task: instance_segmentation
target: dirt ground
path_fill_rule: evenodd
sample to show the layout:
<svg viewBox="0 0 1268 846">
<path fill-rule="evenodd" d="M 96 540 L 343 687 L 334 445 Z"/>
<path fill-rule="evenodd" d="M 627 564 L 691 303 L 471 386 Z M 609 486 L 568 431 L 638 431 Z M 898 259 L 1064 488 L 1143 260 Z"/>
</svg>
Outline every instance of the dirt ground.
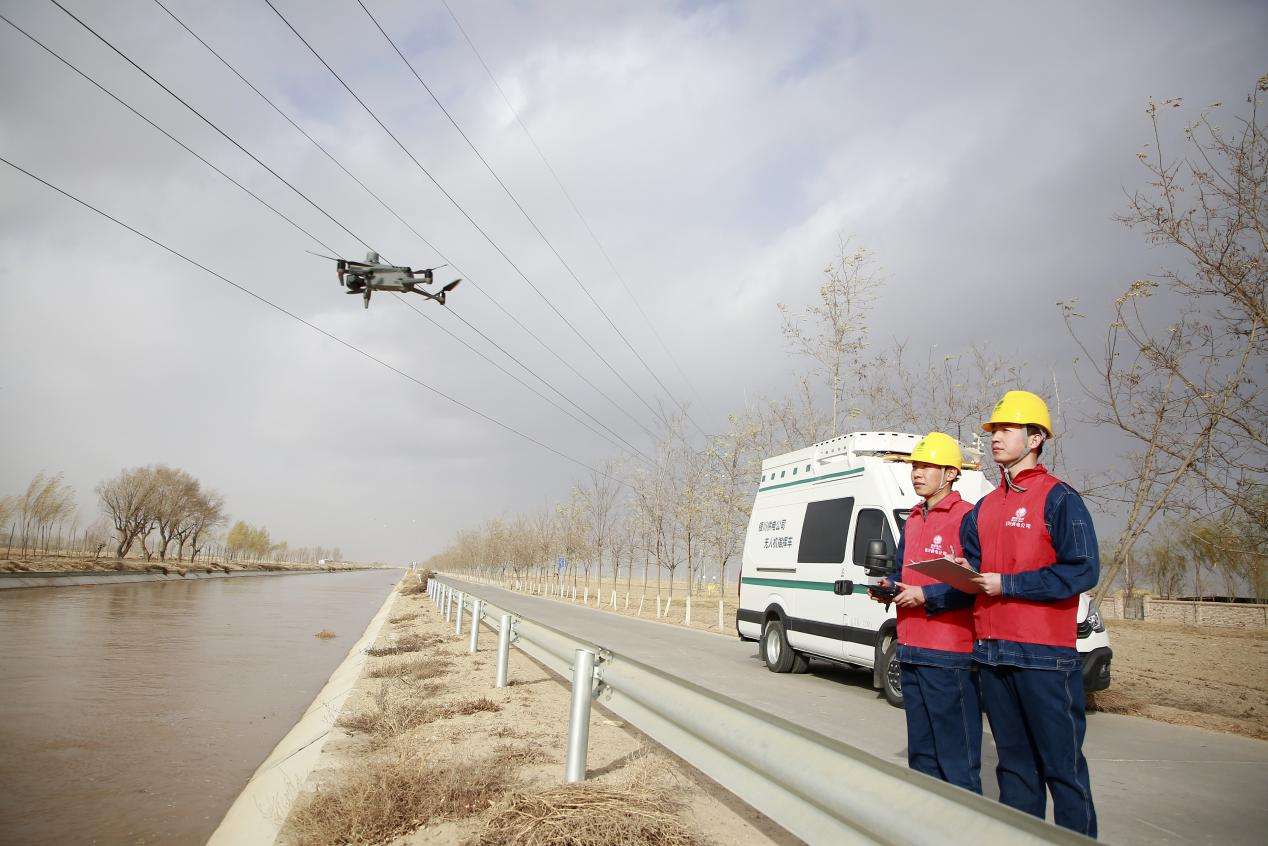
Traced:
<svg viewBox="0 0 1268 846">
<path fill-rule="evenodd" d="M 106 556 L 95 558 L 90 555 L 48 555 L 36 553 L 20 554 L 14 549 L 9 556 L 0 558 L 0 572 L 18 573 L 115 572 L 133 573 L 158 572 L 177 573 L 202 572 L 279 571 L 286 570 L 317 571 L 362 569 L 358 566 L 341 563 L 329 566 L 303 563 L 255 564 L 256 563 L 206 561 L 201 559 L 195 562 L 136 558 L 117 559 Z"/>
<path fill-rule="evenodd" d="M 1199 627 L 1109 619 L 1111 646 L 1114 652 L 1111 687 L 1107 691 L 1089 696 L 1089 707 L 1106 712 L 1131 714 L 1161 721 L 1268 739 L 1268 631 Z M 654 584 L 644 597 L 640 584 L 633 584 L 627 606 L 625 586 L 618 584 L 616 608 L 611 607 L 611 583 L 606 583 L 601 604 L 596 586 L 590 586 L 587 605 L 602 610 L 685 626 L 684 583 L 675 584 L 673 604 L 658 616 Z M 737 599 L 733 589 L 723 592 L 724 609 L 721 629 L 718 624 L 718 591 L 694 595 L 691 628 L 733 636 Z M 584 586 L 573 600 L 570 589 L 562 601 L 583 603 L 588 598 Z M 667 583 L 662 591 L 662 604 L 668 597 Z"/>
<path fill-rule="evenodd" d="M 1137 621 L 1107 620 L 1113 656 L 1111 688 L 1088 698 L 1090 704 L 1099 710 L 1142 716 L 1157 720 L 1268 739 L 1268 631 L 1210 627 L 1194 627 Z"/>
<path fill-rule="evenodd" d="M 645 590 L 638 581 L 627 587 L 623 580 L 615 589 L 616 597 L 615 606 L 612 601 L 613 587 L 611 581 L 606 581 L 601 588 L 594 581 L 587 585 L 579 581 L 575 587 L 570 581 L 562 598 L 556 593 L 548 593 L 544 598 L 588 606 L 613 613 L 730 635 L 735 635 L 734 623 L 739 599 L 733 583 L 720 592 L 715 585 L 707 585 L 704 591 L 694 592 L 691 598 L 691 620 L 687 622 L 686 587 L 685 582 L 675 582 L 671 598 L 669 582 L 663 583 L 659 592 L 654 582 L 648 584 Z M 492 582 L 498 587 L 513 589 L 512 582 Z M 520 591 L 542 596 L 539 587 Z M 719 621 L 719 600 L 724 607 Z M 463 574 L 454 574 L 459 578 L 471 578 Z"/>
<path fill-rule="evenodd" d="M 314 837 L 313 822 L 304 823 L 306 797 L 328 802 L 378 761 L 389 759 L 407 749 L 420 756 L 415 767 L 444 768 L 509 755 L 514 761 L 509 782 L 469 798 L 460 812 L 374 808 L 373 815 L 402 814 L 403 826 L 413 831 L 385 840 L 396 846 L 451 846 L 480 843 L 555 843 L 563 840 L 507 838 L 506 830 L 491 829 L 493 818 L 520 803 L 557 792 L 562 782 L 569 708 L 569 684 L 512 648 L 508 688 L 493 689 L 497 635 L 484 627 L 477 655 L 467 654 L 467 620 L 460 640 L 425 595 L 398 596 L 376 648 L 425 643 L 418 651 L 372 658 L 340 717 L 346 725 L 367 714 L 386 713 L 391 701 L 423 701 L 445 715 L 397 733 L 396 725 L 387 731 L 337 729 L 330 737 L 277 842 L 289 846 L 312 842 L 342 842 L 328 830 Z M 631 727 L 596 705 L 591 718 L 587 786 L 615 791 L 616 805 L 562 808 L 554 822 L 580 846 L 614 841 L 577 835 L 585 822 L 593 828 L 603 814 L 621 813 L 619 797 L 632 786 L 653 784 L 684 801 L 672 813 L 692 839 L 623 839 L 617 842 L 641 843 L 790 844 L 799 842 Z M 407 665 L 419 668 L 415 679 L 393 674 Z M 482 703 L 474 714 L 461 712 L 475 703 Z"/>
</svg>

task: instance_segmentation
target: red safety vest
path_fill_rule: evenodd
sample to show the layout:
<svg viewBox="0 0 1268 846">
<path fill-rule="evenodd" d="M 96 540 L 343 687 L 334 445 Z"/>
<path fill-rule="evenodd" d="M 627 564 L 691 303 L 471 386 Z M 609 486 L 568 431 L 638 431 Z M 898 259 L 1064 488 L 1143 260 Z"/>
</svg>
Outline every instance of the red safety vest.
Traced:
<svg viewBox="0 0 1268 846">
<path fill-rule="evenodd" d="M 927 509 L 923 504 L 912 511 L 904 526 L 903 533 L 904 558 L 901 581 L 906 585 L 921 586 L 941 583 L 931 577 L 910 569 L 907 565 L 941 556 L 958 557 L 962 555 L 960 547 L 960 526 L 963 518 L 973 507 L 952 490 L 931 509 Z M 929 615 L 922 607 L 897 609 L 898 643 L 908 646 L 961 653 L 971 653 L 973 641 L 973 609 L 969 607 Z"/>
<path fill-rule="evenodd" d="M 1049 493 L 1060 481 L 1041 464 L 1015 475 L 1013 483 L 1025 491 L 1012 491 L 1005 480 L 980 502 L 977 523 L 981 552 L 981 572 L 1012 574 L 1039 569 L 1055 563 L 1056 555 L 1045 521 L 1045 507 Z M 1042 602 L 1012 597 L 979 595 L 974 606 L 974 624 L 978 638 L 1075 648 L 1079 599 L 1078 595 L 1052 602 Z"/>
</svg>

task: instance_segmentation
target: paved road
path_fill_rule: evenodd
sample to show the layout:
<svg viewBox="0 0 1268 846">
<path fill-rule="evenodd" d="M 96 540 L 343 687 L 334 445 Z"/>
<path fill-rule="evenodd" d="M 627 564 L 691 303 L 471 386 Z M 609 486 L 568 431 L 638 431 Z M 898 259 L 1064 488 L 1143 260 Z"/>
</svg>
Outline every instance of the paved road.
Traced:
<svg viewBox="0 0 1268 846">
<path fill-rule="evenodd" d="M 1268 742 L 1121 715 L 1090 714 L 1085 750 L 1090 766 L 1102 841 L 1127 846 L 1169 846 L 1173 844 L 1261 844 L 1268 831 Z M 905 723 L 901 712 L 887 705 L 871 687 L 871 674 L 816 661 L 807 675 L 779 675 L 766 672 L 752 643 L 486 586 L 470 584 L 473 592 L 503 607 L 780 716 L 891 761 L 906 764 Z M 983 783 L 987 796 L 996 796 L 994 747 L 988 731 L 983 751 Z"/>
</svg>

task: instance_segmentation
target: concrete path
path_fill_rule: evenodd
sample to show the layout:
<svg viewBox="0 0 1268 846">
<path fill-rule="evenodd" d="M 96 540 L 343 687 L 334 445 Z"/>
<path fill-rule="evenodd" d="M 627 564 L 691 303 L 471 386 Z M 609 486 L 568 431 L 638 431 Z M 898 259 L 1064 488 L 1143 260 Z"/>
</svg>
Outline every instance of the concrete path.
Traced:
<svg viewBox="0 0 1268 846">
<path fill-rule="evenodd" d="M 1268 742 L 1126 716 L 1090 713 L 1084 751 L 1089 760 L 1102 841 L 1129 846 L 1169 846 L 1173 844 L 1218 844 L 1222 846 L 1263 843 L 1268 826 Z M 635 619 L 551 599 L 520 594 L 484 585 L 468 584 L 473 593 L 500 606 L 790 720 L 891 761 L 906 764 L 905 720 L 901 711 L 888 705 L 871 686 L 871 674 L 816 661 L 807 675 L 769 673 L 757 656 L 756 644 L 660 623 Z M 994 775 L 996 759 L 988 729 L 983 751 L 983 783 L 987 796 L 998 796 Z"/>
</svg>

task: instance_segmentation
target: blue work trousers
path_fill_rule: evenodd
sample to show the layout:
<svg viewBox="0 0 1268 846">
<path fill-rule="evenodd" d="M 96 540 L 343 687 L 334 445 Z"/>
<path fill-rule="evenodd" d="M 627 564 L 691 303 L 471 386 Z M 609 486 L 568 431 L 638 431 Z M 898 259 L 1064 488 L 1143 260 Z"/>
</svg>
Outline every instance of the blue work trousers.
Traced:
<svg viewBox="0 0 1268 846">
<path fill-rule="evenodd" d="M 905 663 L 901 664 L 901 685 L 907 722 L 909 767 L 913 769 L 980 794 L 982 790 L 980 778 L 982 727 L 976 674 L 968 669 Z"/>
<path fill-rule="evenodd" d="M 1089 770 L 1082 749 L 1086 724 L 1081 668 L 1066 670 L 1031 669 L 1005 665 L 981 665 L 979 671 L 982 700 L 988 717 L 998 755 L 997 775 L 1001 802 L 1042 819 L 1046 812 L 1048 790 L 1052 792 L 1055 824 L 1095 838 L 1097 834 L 1097 820 L 1091 792 Z"/>
</svg>

